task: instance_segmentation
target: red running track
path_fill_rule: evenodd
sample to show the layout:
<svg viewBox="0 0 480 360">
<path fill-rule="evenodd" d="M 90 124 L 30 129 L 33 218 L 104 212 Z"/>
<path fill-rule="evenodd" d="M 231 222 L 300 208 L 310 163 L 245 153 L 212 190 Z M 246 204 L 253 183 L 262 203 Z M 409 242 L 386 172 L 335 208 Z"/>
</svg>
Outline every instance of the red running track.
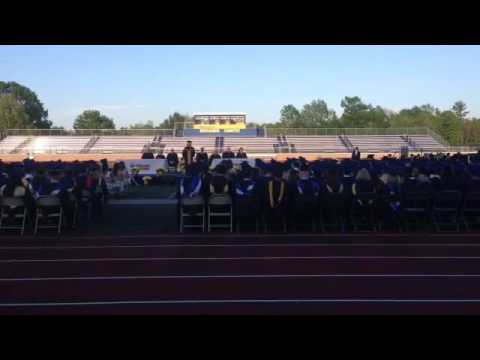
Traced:
<svg viewBox="0 0 480 360">
<path fill-rule="evenodd" d="M 207 236 L 188 235 L 123 237 L 2 238 L 0 245 L 0 315 L 17 314 L 480 314 L 480 238 L 477 234 L 433 235 L 370 234 L 366 235 L 277 235 L 225 236 L 212 234 Z"/>
</svg>

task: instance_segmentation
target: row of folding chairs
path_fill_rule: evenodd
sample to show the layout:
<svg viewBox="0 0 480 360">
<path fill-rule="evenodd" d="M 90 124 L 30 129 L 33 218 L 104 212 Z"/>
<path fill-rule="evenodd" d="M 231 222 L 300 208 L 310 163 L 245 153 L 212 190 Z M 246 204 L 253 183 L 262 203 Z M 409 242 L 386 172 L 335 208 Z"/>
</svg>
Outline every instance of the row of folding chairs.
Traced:
<svg viewBox="0 0 480 360">
<path fill-rule="evenodd" d="M 354 197 L 347 212 L 345 212 L 345 202 L 342 196 L 333 196 L 320 206 L 301 201 L 294 201 L 293 206 L 290 213 L 284 212 L 276 220 L 285 233 L 289 226 L 294 232 L 303 227 L 313 232 L 346 231 L 349 227 L 355 232 L 375 232 L 387 229 L 402 231 L 410 231 L 422 228 L 439 232 L 448 231 L 460 232 L 461 224 L 468 232 L 480 226 L 480 193 L 472 192 L 464 195 L 458 191 L 443 191 L 434 194 L 419 192 L 406 193 L 400 200 L 402 206 L 388 219 L 382 217 L 381 200 L 388 206 L 388 200 L 382 199 L 375 193 L 364 193 Z M 235 229 L 239 232 L 244 214 L 248 215 L 255 220 L 255 231 L 259 232 L 259 223 L 263 223 L 263 232 L 268 232 L 273 224 L 268 218 L 266 213 L 259 214 L 258 204 L 254 201 L 243 203 L 236 201 L 232 215 L 232 203 L 229 196 L 210 198 L 206 206 L 202 197 L 191 199 L 186 199 L 181 202 L 180 232 L 189 227 L 194 227 L 209 231 L 218 226 L 212 223 L 212 219 L 218 216 L 223 216 L 227 218 L 228 222 L 217 227 L 225 227 L 233 232 L 233 223 L 237 224 Z M 199 223 L 192 225 L 186 224 L 185 218 L 196 216 L 203 220 Z M 190 205 L 197 205 L 197 212 L 185 211 Z M 217 206 L 223 206 L 222 211 L 218 210 Z"/>
<path fill-rule="evenodd" d="M 39 229 L 53 228 L 56 229 L 59 235 L 61 232 L 62 224 L 64 213 L 59 198 L 52 196 L 40 197 L 35 201 L 34 226 L 34 234 L 36 235 Z M 0 199 L 0 230 L 20 230 L 21 235 L 23 235 L 25 231 L 27 220 L 29 216 L 27 206 L 22 198 L 12 197 L 5 197 Z"/>
<path fill-rule="evenodd" d="M 212 194 L 205 203 L 203 196 L 197 196 L 190 198 L 182 198 L 180 201 L 180 232 L 184 232 L 185 229 L 197 228 L 204 232 L 206 228 L 209 233 L 212 229 L 219 228 L 227 229 L 231 232 L 233 232 L 233 219 L 232 198 L 227 194 Z"/>
<path fill-rule="evenodd" d="M 33 231 L 36 236 L 39 229 L 55 229 L 59 235 L 65 222 L 65 211 L 58 197 L 54 196 L 42 196 L 35 200 L 35 208 L 32 221 L 33 225 Z M 21 235 L 23 235 L 30 215 L 27 206 L 22 198 L 14 197 L 2 197 L 0 200 L 0 230 L 20 230 Z M 72 195 L 73 211 L 73 221 L 72 228 L 76 227 L 79 215 L 80 206 L 85 207 L 86 222 L 91 221 L 92 211 L 92 202 L 89 193 L 84 190 L 79 203 Z"/>
</svg>

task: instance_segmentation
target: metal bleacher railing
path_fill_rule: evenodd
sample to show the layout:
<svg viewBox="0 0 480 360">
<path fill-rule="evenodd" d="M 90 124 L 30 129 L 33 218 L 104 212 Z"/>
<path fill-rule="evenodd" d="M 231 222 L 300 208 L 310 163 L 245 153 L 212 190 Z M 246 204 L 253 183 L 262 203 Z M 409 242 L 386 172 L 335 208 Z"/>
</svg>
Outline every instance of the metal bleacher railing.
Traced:
<svg viewBox="0 0 480 360">
<path fill-rule="evenodd" d="M 112 129 L 68 129 L 70 130 L 62 129 L 8 129 L 4 131 L 6 136 L 117 136 L 127 136 L 131 135 L 142 136 L 154 136 L 158 135 L 165 136 L 174 136 L 174 129 L 120 129 L 116 130 Z"/>
<path fill-rule="evenodd" d="M 282 128 L 266 127 L 266 132 L 268 137 L 275 137 L 279 135 L 302 136 L 334 136 L 345 135 L 349 136 L 358 135 L 429 135 L 429 129 L 425 128 Z"/>
</svg>

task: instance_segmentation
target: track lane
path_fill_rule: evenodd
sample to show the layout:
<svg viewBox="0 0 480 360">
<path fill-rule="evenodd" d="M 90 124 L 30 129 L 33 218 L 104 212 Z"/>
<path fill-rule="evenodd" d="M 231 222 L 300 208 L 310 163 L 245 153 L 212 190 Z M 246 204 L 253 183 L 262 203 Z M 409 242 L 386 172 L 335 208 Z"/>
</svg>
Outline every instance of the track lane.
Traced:
<svg viewBox="0 0 480 360">
<path fill-rule="evenodd" d="M 133 276 L 164 275 L 230 275 L 253 274 L 388 274 L 480 274 L 480 259 L 457 258 L 453 259 L 443 258 L 436 259 L 428 258 L 367 257 L 339 258 L 332 257 L 316 258 L 266 258 L 252 257 L 250 258 L 186 258 L 163 258 L 138 260 L 126 258 L 120 260 L 106 259 L 82 261 L 75 259 L 71 261 L 49 262 L 14 262 L 0 263 L 0 282 L 15 278 L 74 277 L 120 276 L 129 275 Z"/>
</svg>

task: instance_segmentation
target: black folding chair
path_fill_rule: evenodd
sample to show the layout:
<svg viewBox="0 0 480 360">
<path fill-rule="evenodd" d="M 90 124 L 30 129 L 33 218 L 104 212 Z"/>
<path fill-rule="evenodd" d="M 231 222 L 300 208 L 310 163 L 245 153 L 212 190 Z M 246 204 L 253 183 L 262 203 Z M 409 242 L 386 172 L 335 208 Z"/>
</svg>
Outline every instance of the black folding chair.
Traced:
<svg viewBox="0 0 480 360">
<path fill-rule="evenodd" d="M 444 232 L 450 230 L 442 230 L 448 228 L 453 228 L 453 231 L 459 232 L 459 226 L 458 217 L 459 209 L 461 202 L 462 195 L 460 191 L 442 191 L 435 194 L 433 201 L 432 216 L 434 225 L 437 232 Z"/>
<path fill-rule="evenodd" d="M 37 235 L 39 229 L 56 229 L 58 234 L 60 234 L 62 226 L 64 213 L 63 208 L 59 199 L 55 196 L 47 196 L 41 197 L 36 201 L 36 212 L 34 228 L 34 234 Z"/>
<path fill-rule="evenodd" d="M 0 199 L 0 229 L 13 229 L 20 230 L 22 236 L 24 233 L 27 215 L 27 209 L 24 201 L 22 198 L 12 197 L 5 197 Z"/>
<path fill-rule="evenodd" d="M 316 197 L 309 197 L 302 195 L 298 195 L 293 198 L 293 202 L 291 212 L 291 219 L 292 229 L 297 232 L 299 225 L 304 227 L 309 226 L 312 231 L 316 232 L 316 219 L 318 216 L 317 212 Z"/>
<path fill-rule="evenodd" d="M 334 193 L 326 192 L 321 195 L 319 200 L 320 204 L 319 209 L 320 228 L 322 232 L 326 232 L 327 230 L 331 230 L 344 231 L 345 227 L 345 193 Z"/>
<path fill-rule="evenodd" d="M 404 203 L 403 209 L 404 213 L 404 221 L 407 231 L 410 231 L 413 224 L 417 230 L 420 225 L 423 228 L 425 228 L 431 216 L 432 198 L 432 194 L 428 192 L 408 192 L 404 194 L 403 204 Z"/>
<path fill-rule="evenodd" d="M 240 232 L 241 226 L 245 224 L 255 223 L 255 231 L 258 232 L 259 230 L 259 211 L 260 213 L 258 197 L 253 196 L 249 196 L 247 197 L 237 197 L 235 200 L 235 206 L 234 208 L 236 232 Z"/>
<path fill-rule="evenodd" d="M 480 226 L 480 192 L 468 192 L 465 196 L 460 212 L 462 221 L 467 231 L 469 231 Z"/>
</svg>

